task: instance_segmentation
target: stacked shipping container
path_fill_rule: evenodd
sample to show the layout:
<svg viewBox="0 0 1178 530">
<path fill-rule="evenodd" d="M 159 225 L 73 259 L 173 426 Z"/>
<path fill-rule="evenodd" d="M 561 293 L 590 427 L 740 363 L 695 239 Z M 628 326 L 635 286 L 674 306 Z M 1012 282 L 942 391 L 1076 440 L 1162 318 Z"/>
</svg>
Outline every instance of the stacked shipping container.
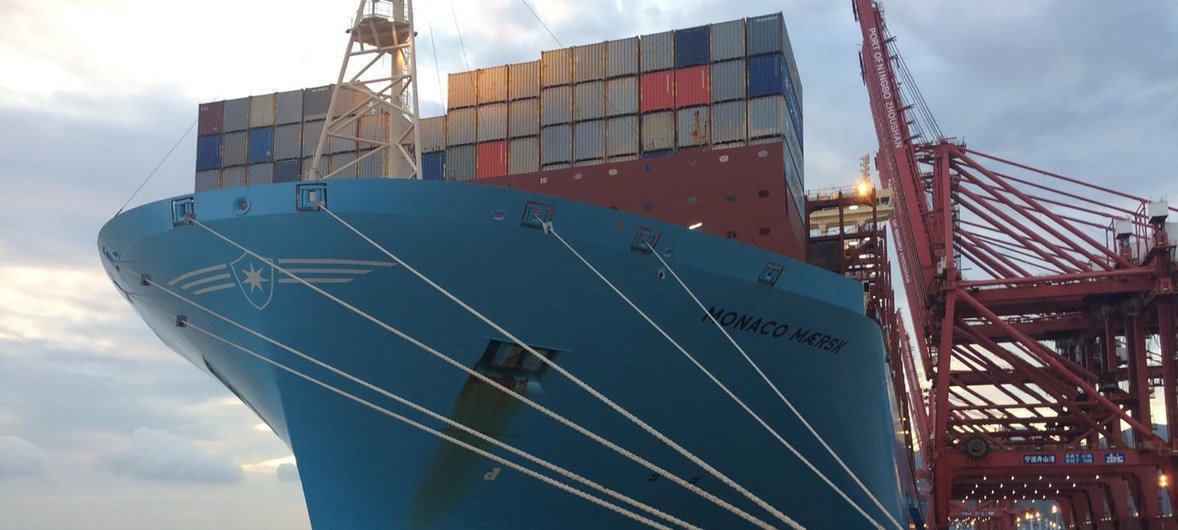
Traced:
<svg viewBox="0 0 1178 530">
<path fill-rule="evenodd" d="M 304 171 L 308 169 L 327 116 L 332 86 L 319 87 L 202 104 L 199 108 L 195 190 L 201 190 L 299 180 Z M 324 170 L 344 169 L 336 177 L 380 177 L 384 172 L 376 156 L 361 159 L 371 146 L 362 142 L 333 138 L 325 148 Z M 359 108 L 360 98 L 353 92 L 341 91 L 340 112 L 362 113 L 351 126 L 356 137 L 378 140 L 386 133 L 387 116 Z"/>
<path fill-rule="evenodd" d="M 780 142 L 784 146 L 786 179 L 799 211 L 802 207 L 803 172 L 801 86 L 781 13 L 544 52 L 540 60 L 452 74 L 449 78 L 448 115 L 422 119 L 423 179 L 467 180 L 646 157 L 669 156 L 682 149 L 713 148 Z M 330 86 L 201 105 L 197 160 L 197 190 L 296 179 L 312 155 L 326 116 Z M 327 168 L 346 168 L 342 176 L 380 176 L 379 160 L 355 161 L 364 154 L 356 142 L 335 140 L 328 147 Z M 357 120 L 358 138 L 381 134 L 384 116 L 374 115 Z"/>
</svg>

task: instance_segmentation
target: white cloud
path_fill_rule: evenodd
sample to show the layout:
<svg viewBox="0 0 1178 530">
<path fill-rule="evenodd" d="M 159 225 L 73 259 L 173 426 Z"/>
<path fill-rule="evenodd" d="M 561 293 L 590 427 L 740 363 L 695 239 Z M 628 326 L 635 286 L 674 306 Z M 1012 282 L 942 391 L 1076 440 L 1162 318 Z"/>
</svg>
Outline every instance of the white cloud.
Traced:
<svg viewBox="0 0 1178 530">
<path fill-rule="evenodd" d="M 109 469 L 117 473 L 150 480 L 210 483 L 236 483 L 242 481 L 242 471 L 227 457 L 207 451 L 191 440 L 166 432 L 141 427 L 134 430 L 131 446 L 106 457 L 105 463 Z"/>
<path fill-rule="evenodd" d="M 46 458 L 44 453 L 41 449 L 24 439 L 16 436 L 5 435 L 0 437 L 0 479 L 15 477 L 24 477 L 41 475 L 46 472 Z"/>
<path fill-rule="evenodd" d="M 281 463 L 275 470 L 278 480 L 282 482 L 300 482 L 300 478 L 296 464 L 292 463 Z"/>
</svg>

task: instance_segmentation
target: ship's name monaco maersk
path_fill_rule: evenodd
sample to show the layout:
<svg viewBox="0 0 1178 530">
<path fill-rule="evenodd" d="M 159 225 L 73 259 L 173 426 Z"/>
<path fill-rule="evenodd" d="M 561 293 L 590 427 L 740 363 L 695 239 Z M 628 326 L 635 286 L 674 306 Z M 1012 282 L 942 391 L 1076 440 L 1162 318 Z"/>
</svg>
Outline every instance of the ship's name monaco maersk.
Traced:
<svg viewBox="0 0 1178 530">
<path fill-rule="evenodd" d="M 709 316 L 713 318 L 723 327 L 783 339 L 831 353 L 838 353 L 847 344 L 847 340 L 821 332 L 800 327 L 792 330 L 790 325 L 754 315 L 730 311 L 712 306 L 708 309 L 708 314 L 702 315 L 701 322 L 708 322 Z"/>
</svg>

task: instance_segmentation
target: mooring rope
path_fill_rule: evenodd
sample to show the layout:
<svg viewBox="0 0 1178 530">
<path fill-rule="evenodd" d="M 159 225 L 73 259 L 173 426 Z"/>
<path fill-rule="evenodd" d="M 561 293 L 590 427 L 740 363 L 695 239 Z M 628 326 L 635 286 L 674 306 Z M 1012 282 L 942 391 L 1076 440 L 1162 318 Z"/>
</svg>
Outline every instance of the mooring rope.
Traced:
<svg viewBox="0 0 1178 530">
<path fill-rule="evenodd" d="M 677 273 L 653 247 L 648 242 L 643 241 L 652 253 L 705 314 L 742 356 L 794 415 L 819 442 L 842 468 L 885 515 L 898 530 L 904 530 L 904 526 L 894 518 L 878 499 L 827 442 L 759 366 L 737 342 L 688 286 Z"/>
<path fill-rule="evenodd" d="M 541 458 L 469 427 L 434 411 L 325 362 L 238 322 L 148 278 L 147 283 L 184 302 L 228 324 L 339 376 L 441 422 L 515 454 L 575 481 L 579 482 L 617 499 L 621 500 L 681 527 L 693 530 L 701 530 L 699 527 L 643 503 Z M 185 326 L 209 333 L 190 321 L 185 321 Z M 240 349 L 244 348 L 221 337 L 213 336 L 218 339 Z"/>
<path fill-rule="evenodd" d="M 798 459 L 860 514 L 877 528 L 883 530 L 882 526 L 807 458 L 733 392 L 710 371 L 682 346 L 595 267 L 556 231 L 551 221 L 541 221 L 546 233 L 551 234 L 570 252 L 619 297 L 657 331 L 743 410 Z"/>
<path fill-rule="evenodd" d="M 772 530 L 773 526 L 728 502 L 591 431 L 557 413 L 485 376 L 396 328 L 315 285 L 219 232 L 193 217 L 189 217 L 188 221 L 238 249 L 262 261 L 321 295 L 400 338 L 506 394 L 564 425 L 682 487 L 727 510 L 760 528 Z M 520 343 L 517 339 L 511 339 L 542 360 L 547 361 L 546 357 L 537 353 L 532 347 Z M 805 528 L 782 514 L 790 527 L 796 530 Z M 748 491 L 728 479 L 726 483 L 735 489 Z M 771 508 L 767 511 L 781 513 Z M 408 264 L 400 263 L 408 269 Z"/>
<path fill-rule="evenodd" d="M 521 347 L 546 365 L 559 373 L 646 432 L 677 452 L 762 508 L 793 528 L 801 528 L 800 524 L 768 503 L 656 429 L 582 380 L 551 360 L 486 316 L 435 282 L 320 203 L 318 209 L 328 214 L 341 224 L 421 280 L 477 318 Z"/>
</svg>

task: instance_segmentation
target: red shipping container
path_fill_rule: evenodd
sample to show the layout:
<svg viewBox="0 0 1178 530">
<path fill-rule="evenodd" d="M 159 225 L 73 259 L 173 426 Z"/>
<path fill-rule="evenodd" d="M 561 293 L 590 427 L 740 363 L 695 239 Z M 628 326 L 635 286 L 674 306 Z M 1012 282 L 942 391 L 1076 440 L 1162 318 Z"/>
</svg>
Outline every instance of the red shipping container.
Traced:
<svg viewBox="0 0 1178 530">
<path fill-rule="evenodd" d="M 224 101 L 202 104 L 199 107 L 198 120 L 198 135 L 203 135 L 216 134 L 221 132 L 224 113 Z"/>
<path fill-rule="evenodd" d="M 674 70 L 661 71 L 643 74 L 640 79 L 640 112 L 648 112 L 675 108 L 674 85 Z"/>
<path fill-rule="evenodd" d="M 699 65 L 675 70 L 675 108 L 702 105 L 710 104 L 710 64 Z"/>
<path fill-rule="evenodd" d="M 476 179 L 502 176 L 508 174 L 507 157 L 507 140 L 487 142 L 477 144 L 476 149 Z"/>
</svg>

